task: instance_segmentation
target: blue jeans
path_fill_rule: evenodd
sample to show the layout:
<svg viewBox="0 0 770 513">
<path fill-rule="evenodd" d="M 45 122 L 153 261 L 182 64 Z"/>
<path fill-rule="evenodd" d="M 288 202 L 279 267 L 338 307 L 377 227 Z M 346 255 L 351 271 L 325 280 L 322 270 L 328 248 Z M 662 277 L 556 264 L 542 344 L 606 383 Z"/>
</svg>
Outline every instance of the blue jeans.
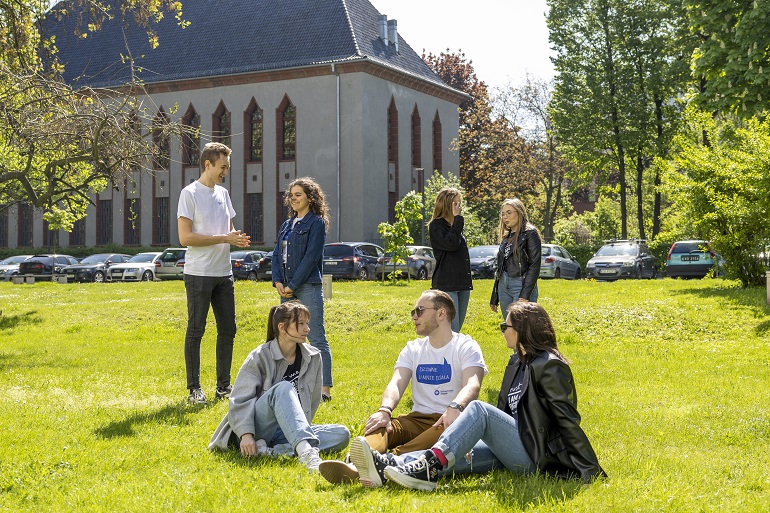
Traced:
<svg viewBox="0 0 770 513">
<path fill-rule="evenodd" d="M 292 292 L 295 298 L 308 308 L 310 314 L 308 339 L 312 346 L 317 348 L 320 351 L 322 360 L 322 386 L 329 387 L 333 386 L 332 373 L 332 356 L 329 344 L 326 336 L 324 324 L 324 307 L 323 288 L 321 283 L 305 283 Z M 286 298 L 282 298 L 281 302 L 289 301 Z"/>
<path fill-rule="evenodd" d="M 516 420 L 508 414 L 489 404 L 474 399 L 456 421 L 442 433 L 434 447 L 442 451 L 448 461 L 448 466 L 443 473 L 481 473 L 496 468 L 503 467 L 518 473 L 530 473 L 536 470 L 520 439 Z M 425 451 L 416 451 L 402 456 L 404 464 L 420 457 Z M 465 461 L 465 455 L 472 450 L 472 464 Z"/>
<path fill-rule="evenodd" d="M 218 277 L 208 277 L 183 274 L 187 298 L 188 320 L 184 348 L 187 384 L 189 390 L 200 388 L 200 352 L 201 340 L 205 332 L 209 306 L 213 309 L 217 327 L 216 360 L 217 387 L 224 388 L 230 385 L 233 348 L 236 331 L 235 296 L 232 276 Z"/>
<path fill-rule="evenodd" d="M 460 332 L 465 318 L 470 297 L 470 290 L 461 290 L 459 291 L 445 291 L 452 299 L 454 303 L 456 311 L 456 314 L 451 323 L 452 332 Z"/>
<path fill-rule="evenodd" d="M 348 444 L 350 436 L 348 429 L 344 426 L 334 424 L 310 425 L 307 421 L 297 394 L 292 384 L 286 381 L 281 381 L 269 389 L 256 401 L 254 410 L 255 422 L 255 429 L 254 438 L 267 440 L 272 445 L 287 442 L 294 448 L 301 440 L 306 440 L 312 445 L 323 451 L 338 451 L 344 449 Z"/>
<path fill-rule="evenodd" d="M 518 301 L 523 287 L 523 277 L 509 277 L 507 273 L 503 272 L 499 280 L 498 287 L 498 293 L 500 309 L 504 322 L 506 318 L 508 306 L 512 303 Z M 536 283 L 529 298 L 530 301 L 536 302 L 538 297 L 538 287 Z"/>
</svg>

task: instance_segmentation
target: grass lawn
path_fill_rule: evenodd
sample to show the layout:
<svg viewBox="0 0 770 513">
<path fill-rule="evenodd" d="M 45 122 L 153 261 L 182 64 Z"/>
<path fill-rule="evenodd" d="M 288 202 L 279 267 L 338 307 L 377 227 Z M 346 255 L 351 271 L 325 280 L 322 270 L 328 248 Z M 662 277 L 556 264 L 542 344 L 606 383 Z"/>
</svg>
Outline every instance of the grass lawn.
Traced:
<svg viewBox="0 0 770 513">
<path fill-rule="evenodd" d="M 723 512 L 770 510 L 770 316 L 764 289 L 741 290 L 735 282 L 716 280 L 662 280 L 604 283 L 585 281 L 540 281 L 540 300 L 554 319 L 561 351 L 572 361 L 584 427 L 610 480 L 589 486 L 538 476 L 519 476 L 504 472 L 442 480 L 436 493 L 415 492 L 391 486 L 372 491 L 359 486 L 332 486 L 291 460 L 245 460 L 233 453 L 213 454 L 206 447 L 211 434 L 227 409 L 226 401 L 195 408 L 186 404 L 183 340 L 187 318 L 183 282 L 120 284 L 54 284 L 16 285 L 0 282 L 0 381 L 0 511 L 289 511 L 293 512 L 408 511 L 412 512 L 459 511 L 637 512 L 642 511 Z M 326 324 L 334 357 L 334 401 L 321 406 L 315 421 L 344 423 L 358 436 L 366 417 L 376 409 L 400 348 L 415 335 L 408 313 L 427 281 L 405 285 L 334 282 L 333 298 L 327 302 Z M 481 399 L 494 403 L 509 354 L 498 328 L 499 318 L 487 306 L 492 281 L 476 281 L 464 330 L 481 343 L 490 372 L 483 383 Z M 248 352 L 264 340 L 267 311 L 279 298 L 268 283 L 237 282 L 236 291 L 239 328 L 233 365 L 233 378 Z M 202 349 L 202 381 L 206 394 L 213 397 L 215 332 L 212 315 Z M 407 397 L 396 412 L 408 411 Z"/>
</svg>

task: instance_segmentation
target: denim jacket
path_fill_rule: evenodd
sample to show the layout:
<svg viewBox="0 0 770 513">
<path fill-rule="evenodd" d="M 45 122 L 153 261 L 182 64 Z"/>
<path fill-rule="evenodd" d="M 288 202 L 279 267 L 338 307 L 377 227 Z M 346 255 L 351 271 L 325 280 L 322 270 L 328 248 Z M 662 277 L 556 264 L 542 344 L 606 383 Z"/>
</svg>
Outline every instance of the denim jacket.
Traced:
<svg viewBox="0 0 770 513">
<path fill-rule="evenodd" d="M 293 218 L 287 219 L 280 228 L 272 258 L 272 280 L 274 284 L 280 282 L 294 290 L 306 283 L 322 283 L 323 250 L 326 238 L 326 227 L 323 218 L 309 211 L 292 229 Z M 289 229 L 287 260 L 285 270 L 283 265 L 282 242 L 285 234 Z"/>
</svg>

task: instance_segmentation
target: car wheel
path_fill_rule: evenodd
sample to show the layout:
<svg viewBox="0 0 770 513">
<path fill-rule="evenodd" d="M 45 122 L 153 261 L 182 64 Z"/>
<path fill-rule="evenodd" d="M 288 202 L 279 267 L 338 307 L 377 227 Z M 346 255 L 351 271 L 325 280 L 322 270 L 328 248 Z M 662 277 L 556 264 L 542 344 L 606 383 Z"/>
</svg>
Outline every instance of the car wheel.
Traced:
<svg viewBox="0 0 770 513">
<path fill-rule="evenodd" d="M 253 271 L 250 271 L 247 277 L 248 280 L 253 281 L 257 281 L 258 277 L 257 278 L 257 273 Z"/>
<path fill-rule="evenodd" d="M 142 281 L 152 281 L 153 279 L 153 274 L 151 270 L 146 270 L 142 275 Z"/>
<path fill-rule="evenodd" d="M 641 266 L 640 266 L 636 268 L 634 278 L 637 279 L 641 279 L 642 277 L 642 271 Z"/>
<path fill-rule="evenodd" d="M 574 279 L 578 280 L 581 279 L 581 270 L 578 266 L 578 269 L 576 270 Z"/>
<path fill-rule="evenodd" d="M 101 283 L 104 282 L 104 277 L 105 279 L 104 273 L 100 271 L 96 271 L 94 275 L 93 281 L 97 283 Z"/>
<path fill-rule="evenodd" d="M 556 269 L 554 273 L 554 278 L 557 279 L 561 277 L 561 272 L 560 268 L 556 268 Z"/>
<path fill-rule="evenodd" d="M 366 267 L 361 267 L 359 271 L 358 276 L 360 280 L 364 281 L 368 280 L 369 275 L 368 270 Z"/>
<path fill-rule="evenodd" d="M 651 274 L 649 279 L 652 279 L 650 280 L 657 278 L 657 268 L 653 268 L 653 270 Z"/>
<path fill-rule="evenodd" d="M 423 267 L 424 268 L 420 268 L 417 273 L 417 279 L 420 280 L 426 280 L 427 278 L 427 269 Z"/>
</svg>

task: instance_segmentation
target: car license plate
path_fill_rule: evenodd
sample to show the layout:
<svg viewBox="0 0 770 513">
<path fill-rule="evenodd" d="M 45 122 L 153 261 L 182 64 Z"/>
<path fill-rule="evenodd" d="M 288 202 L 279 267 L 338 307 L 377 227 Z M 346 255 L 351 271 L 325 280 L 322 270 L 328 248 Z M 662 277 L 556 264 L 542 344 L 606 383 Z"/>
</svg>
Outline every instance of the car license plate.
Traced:
<svg viewBox="0 0 770 513">
<path fill-rule="evenodd" d="M 616 274 L 616 272 L 615 270 L 607 269 L 598 270 L 599 274 Z"/>
<path fill-rule="evenodd" d="M 272 271 L 270 270 L 268 270 L 264 273 L 269 276 L 272 275 Z"/>
<path fill-rule="evenodd" d="M 337 262 L 335 261 L 326 261 L 325 260 L 324 265 L 337 265 Z"/>
<path fill-rule="evenodd" d="M 699 261 L 699 255 L 685 255 L 681 257 L 681 261 Z"/>
<path fill-rule="evenodd" d="M 123 270 L 113 270 L 112 273 L 114 275 L 121 275 L 123 274 Z"/>
</svg>

